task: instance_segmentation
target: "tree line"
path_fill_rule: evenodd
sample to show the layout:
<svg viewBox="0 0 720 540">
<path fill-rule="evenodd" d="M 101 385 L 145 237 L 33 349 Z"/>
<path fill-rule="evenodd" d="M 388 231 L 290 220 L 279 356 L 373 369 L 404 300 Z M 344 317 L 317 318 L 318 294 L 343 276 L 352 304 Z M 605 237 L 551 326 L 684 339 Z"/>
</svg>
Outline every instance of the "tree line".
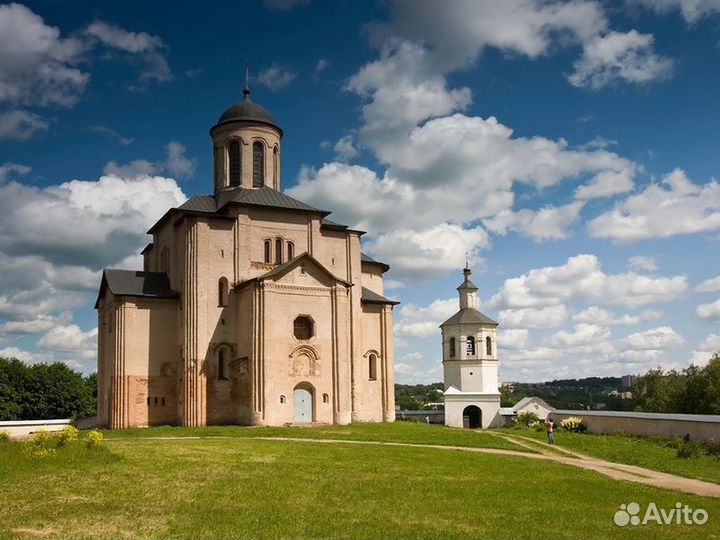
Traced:
<svg viewBox="0 0 720 540">
<path fill-rule="evenodd" d="M 631 399 L 624 399 L 617 394 L 631 389 L 623 387 L 622 377 L 588 377 L 579 379 L 562 379 L 536 383 L 522 383 L 516 382 L 501 387 L 501 407 L 511 407 L 523 398 L 532 396 L 539 397 L 555 408 L 560 409 L 580 410 L 604 408 L 610 410 L 633 410 L 635 402 Z"/>
<path fill-rule="evenodd" d="M 85 376 L 62 363 L 27 365 L 16 359 L 8 359 L 0 357 L 0 421 L 75 418 L 94 416 L 96 409 L 96 396 L 97 378 L 95 373 Z"/>
<path fill-rule="evenodd" d="M 720 354 L 716 353 L 704 367 L 690 366 L 682 370 L 664 370 L 660 368 L 653 369 L 638 378 L 634 390 L 635 410 L 646 412 L 682 413 L 697 414 L 720 414 Z"/>
<path fill-rule="evenodd" d="M 720 414 L 720 354 L 715 354 L 705 367 L 690 366 L 682 370 L 664 370 L 658 367 L 638 377 L 630 400 L 614 398 L 607 392 L 621 387 L 619 378 L 610 377 L 552 381 L 547 383 L 516 383 L 512 389 L 502 388 L 502 406 L 511 406 L 523 397 L 534 395 L 540 397 L 556 408 L 591 408 L 602 400 L 609 410 L 631 410 L 650 412 L 702 414 Z M 97 377 L 95 373 L 85 376 L 62 363 L 27 365 L 16 359 L 0 358 L 0 421 L 72 418 L 91 416 L 96 413 Z M 402 409 L 413 410 L 428 408 L 429 403 L 443 402 L 443 382 L 426 385 L 395 385 L 396 405 Z"/>
</svg>

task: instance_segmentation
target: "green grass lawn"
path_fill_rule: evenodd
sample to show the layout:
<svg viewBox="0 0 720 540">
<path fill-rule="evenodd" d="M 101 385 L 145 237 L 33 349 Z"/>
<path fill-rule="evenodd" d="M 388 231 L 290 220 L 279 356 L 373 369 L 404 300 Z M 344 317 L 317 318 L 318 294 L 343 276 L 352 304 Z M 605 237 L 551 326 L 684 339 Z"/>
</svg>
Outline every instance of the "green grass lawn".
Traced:
<svg viewBox="0 0 720 540">
<path fill-rule="evenodd" d="M 207 430 L 153 429 L 113 433 L 102 449 L 88 449 L 80 443 L 71 444 L 49 456 L 33 460 L 23 453 L 23 443 L 0 442 L 0 538 L 518 538 L 720 538 L 720 500 L 693 496 L 630 483 L 617 482 L 590 471 L 532 459 L 427 448 L 353 445 L 249 439 L 244 433 L 263 436 L 276 431 L 263 429 L 211 428 Z M 442 440 L 442 444 L 459 444 L 452 436 L 470 446 L 470 435 L 477 435 L 476 445 L 496 445 L 491 435 L 418 425 L 406 427 L 364 425 L 345 428 L 283 428 L 277 436 L 310 437 L 323 430 L 336 439 L 336 430 L 353 439 L 387 438 L 398 432 L 414 443 Z M 710 518 L 706 526 L 656 525 L 617 527 L 612 518 L 621 503 L 651 503 L 670 510 L 678 502 L 707 510 Z M 221 439 L 148 439 L 141 435 L 196 435 L 200 433 L 229 437 Z"/>
<path fill-rule="evenodd" d="M 556 444 L 560 447 L 611 461 L 645 467 L 682 476 L 720 483 L 720 459 L 706 455 L 688 458 L 678 458 L 676 448 L 669 446 L 669 439 L 637 437 L 622 435 L 603 435 L 570 433 L 559 430 L 555 433 Z M 547 439 L 545 432 L 537 432 L 531 429 L 519 429 L 505 428 L 498 432 L 529 437 L 546 443 Z"/>
<path fill-rule="evenodd" d="M 460 430 L 440 425 L 430 425 L 411 422 L 380 423 L 361 423 L 343 426 L 270 427 L 252 428 L 237 426 L 222 426 L 195 428 L 162 427 L 130 429 L 119 431 L 105 431 L 104 435 L 109 438 L 183 437 L 281 437 L 353 440 L 418 444 L 452 445 L 457 446 L 495 448 L 529 452 L 534 452 L 488 433 L 479 431 Z"/>
</svg>

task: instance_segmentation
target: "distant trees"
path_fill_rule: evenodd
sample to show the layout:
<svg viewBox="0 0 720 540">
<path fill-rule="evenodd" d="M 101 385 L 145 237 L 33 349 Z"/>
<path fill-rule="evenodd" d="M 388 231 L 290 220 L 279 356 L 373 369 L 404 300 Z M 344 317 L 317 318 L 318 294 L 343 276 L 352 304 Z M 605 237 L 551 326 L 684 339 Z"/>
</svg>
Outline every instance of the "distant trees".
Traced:
<svg viewBox="0 0 720 540">
<path fill-rule="evenodd" d="M 705 367 L 691 366 L 681 371 L 673 370 L 665 371 L 660 368 L 653 369 L 638 378 L 634 392 L 636 410 L 646 412 L 685 413 L 696 414 L 720 414 L 720 354 L 716 353 Z"/>
<path fill-rule="evenodd" d="M 19 420 L 52 419 L 91 416 L 95 414 L 96 404 L 96 373 L 85 377 L 62 363 L 27 365 L 16 359 L 7 359 L 0 357 L 0 420 Z"/>
<path fill-rule="evenodd" d="M 500 388 L 501 396 L 501 407 L 511 407 L 524 397 L 536 396 L 542 399 L 555 408 L 576 410 L 595 409 L 602 407 L 609 410 L 632 410 L 634 405 L 633 400 L 619 397 L 618 392 L 626 390 L 623 386 L 621 377 L 589 377 L 578 379 L 563 379 L 537 383 L 511 383 Z"/>
<path fill-rule="evenodd" d="M 395 398 L 396 406 L 404 410 L 422 410 L 427 403 L 440 403 L 444 401 L 444 395 L 443 393 L 444 387 L 443 383 L 434 383 L 427 385 L 411 385 L 395 384 Z"/>
</svg>

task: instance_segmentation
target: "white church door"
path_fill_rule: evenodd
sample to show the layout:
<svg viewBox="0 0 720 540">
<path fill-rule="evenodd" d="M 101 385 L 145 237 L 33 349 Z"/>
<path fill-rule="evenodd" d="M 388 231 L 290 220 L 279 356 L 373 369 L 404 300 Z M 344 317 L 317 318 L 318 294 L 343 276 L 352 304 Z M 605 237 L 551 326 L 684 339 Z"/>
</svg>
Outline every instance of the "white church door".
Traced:
<svg viewBox="0 0 720 540">
<path fill-rule="evenodd" d="M 313 419 L 313 397 L 312 393 L 309 389 L 302 387 L 294 389 L 294 423 L 311 423 Z"/>
</svg>

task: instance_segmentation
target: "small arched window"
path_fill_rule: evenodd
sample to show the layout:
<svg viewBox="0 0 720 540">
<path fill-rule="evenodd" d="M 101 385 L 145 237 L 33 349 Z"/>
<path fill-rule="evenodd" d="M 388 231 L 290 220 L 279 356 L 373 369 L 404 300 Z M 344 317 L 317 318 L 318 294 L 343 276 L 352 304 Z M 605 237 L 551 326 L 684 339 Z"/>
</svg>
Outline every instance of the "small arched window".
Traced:
<svg viewBox="0 0 720 540">
<path fill-rule="evenodd" d="M 229 295 L 229 284 L 227 278 L 221 277 L 218 283 L 218 302 L 219 306 L 223 307 L 228 305 Z"/>
<path fill-rule="evenodd" d="M 285 404 L 286 403 L 286 399 L 285 395 L 280 395 L 280 402 L 281 404 Z"/>
<path fill-rule="evenodd" d="M 270 240 L 265 240 L 264 243 L 264 262 L 267 263 L 271 263 L 271 249 L 272 249 Z"/>
<path fill-rule="evenodd" d="M 295 337 L 300 340 L 306 340 L 311 338 L 313 334 L 313 322 L 309 317 L 305 316 L 300 316 L 295 319 L 293 326 L 293 332 Z"/>
<path fill-rule="evenodd" d="M 455 337 L 451 337 L 449 340 L 449 358 L 455 358 L 456 354 L 456 342 Z"/>
<path fill-rule="evenodd" d="M 275 189 L 279 189 L 278 182 L 279 157 L 279 149 L 277 145 L 273 148 L 273 182 Z"/>
<path fill-rule="evenodd" d="M 283 262 L 283 240 L 279 238 L 278 237 L 275 241 L 275 259 L 276 264 L 282 264 Z"/>
<path fill-rule="evenodd" d="M 288 260 L 290 260 L 294 258 L 295 254 L 294 247 L 294 243 L 288 241 L 287 246 L 287 256 Z"/>
<path fill-rule="evenodd" d="M 261 187 L 265 185 L 264 170 L 264 146 L 262 142 L 257 141 L 253 143 L 253 187 Z"/>
<path fill-rule="evenodd" d="M 466 340 L 466 352 L 467 356 L 475 356 L 475 340 L 473 336 L 468 336 Z"/>
<path fill-rule="evenodd" d="M 227 380 L 226 369 L 226 353 L 225 349 L 220 349 L 218 353 L 218 380 Z"/>
<path fill-rule="evenodd" d="M 488 336 L 486 338 L 486 352 L 487 356 L 492 356 L 492 343 L 491 338 L 492 337 Z"/>
<path fill-rule="evenodd" d="M 374 354 L 370 354 L 368 358 L 368 376 L 369 380 L 373 381 L 377 380 L 377 356 Z"/>
<path fill-rule="evenodd" d="M 240 186 L 241 168 L 241 149 L 239 141 L 232 141 L 228 147 L 229 167 L 229 186 Z"/>
<path fill-rule="evenodd" d="M 322 396 L 323 403 L 329 403 L 329 395 L 326 393 L 325 392 Z"/>
</svg>

